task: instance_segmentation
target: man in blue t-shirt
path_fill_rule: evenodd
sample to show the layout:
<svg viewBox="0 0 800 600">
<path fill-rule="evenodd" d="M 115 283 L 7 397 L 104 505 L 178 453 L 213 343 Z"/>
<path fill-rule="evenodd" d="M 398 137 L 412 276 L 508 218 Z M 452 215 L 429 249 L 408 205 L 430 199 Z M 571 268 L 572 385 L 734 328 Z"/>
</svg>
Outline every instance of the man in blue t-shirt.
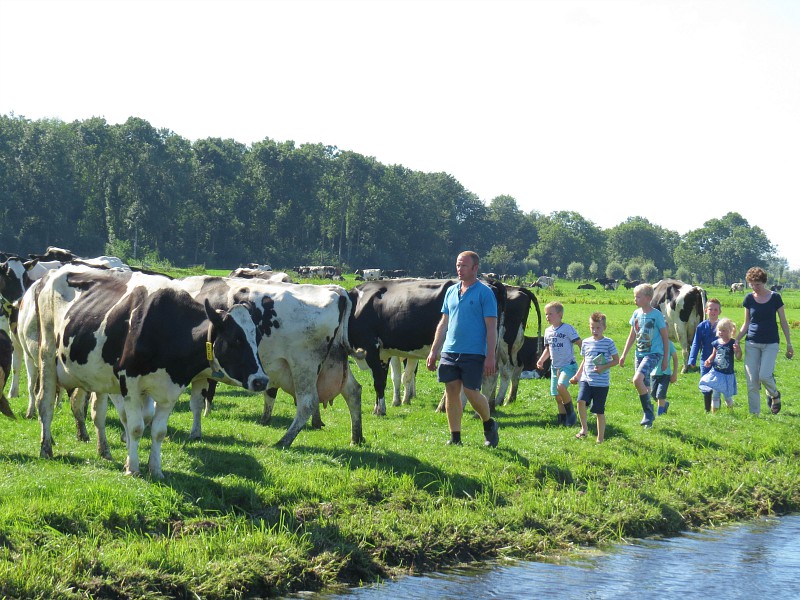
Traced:
<svg viewBox="0 0 800 600">
<path fill-rule="evenodd" d="M 467 251 L 458 255 L 456 265 L 459 283 L 450 287 L 446 292 L 441 311 L 443 315 L 437 327 L 434 340 L 426 362 L 429 371 L 436 369 L 436 361 L 441 358 L 438 370 L 438 381 L 445 383 L 446 409 L 451 436 L 448 444 L 461 445 L 461 423 L 463 411 L 461 400 L 462 389 L 473 408 L 483 421 L 486 446 L 496 447 L 499 441 L 498 424 L 490 415 L 489 402 L 480 390 L 483 376 L 492 376 L 496 371 L 497 320 L 498 316 L 497 301 L 491 288 L 478 279 L 479 257 L 475 252 Z"/>
</svg>

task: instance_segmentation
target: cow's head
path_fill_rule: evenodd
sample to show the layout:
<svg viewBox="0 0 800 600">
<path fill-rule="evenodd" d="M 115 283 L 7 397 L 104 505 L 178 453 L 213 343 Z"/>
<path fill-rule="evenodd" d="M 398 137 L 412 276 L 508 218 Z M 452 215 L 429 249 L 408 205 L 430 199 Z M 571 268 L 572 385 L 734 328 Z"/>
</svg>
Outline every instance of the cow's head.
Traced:
<svg viewBox="0 0 800 600">
<path fill-rule="evenodd" d="M 25 290 L 24 283 L 25 268 L 22 260 L 18 258 L 12 257 L 0 264 L 0 294 L 10 302 L 15 302 L 23 296 Z"/>
<path fill-rule="evenodd" d="M 206 298 L 204 302 L 206 313 L 211 323 L 207 348 L 207 357 L 215 378 L 241 386 L 251 391 L 262 391 L 266 389 L 269 379 L 262 367 L 258 354 L 259 333 L 253 320 L 251 308 L 244 304 L 235 304 L 228 312 L 217 313 Z"/>
</svg>

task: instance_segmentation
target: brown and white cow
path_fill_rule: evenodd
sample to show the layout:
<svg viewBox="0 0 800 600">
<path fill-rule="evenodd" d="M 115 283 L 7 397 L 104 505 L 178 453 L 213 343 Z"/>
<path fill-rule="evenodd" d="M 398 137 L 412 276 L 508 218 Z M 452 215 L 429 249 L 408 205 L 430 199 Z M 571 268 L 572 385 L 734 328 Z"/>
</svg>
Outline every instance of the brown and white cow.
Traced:
<svg viewBox="0 0 800 600">
<path fill-rule="evenodd" d="M 707 297 L 706 292 L 702 287 L 692 285 L 676 279 L 665 279 L 654 284 L 654 295 L 650 305 L 662 312 L 666 321 L 670 338 L 681 348 L 683 357 L 683 374 L 688 372 L 688 357 L 696 328 L 703 319 Z"/>
<path fill-rule="evenodd" d="M 152 445 L 148 466 L 152 478 L 162 479 L 161 446 L 167 431 L 168 417 L 183 390 L 199 376 L 211 377 L 253 391 L 263 391 L 269 383 L 258 358 L 258 333 L 250 307 L 237 303 L 226 312 L 218 313 L 206 302 L 204 306 L 168 278 L 121 270 L 99 270 L 86 267 L 69 265 L 47 273 L 33 291 L 22 300 L 21 313 L 35 311 L 37 319 L 25 321 L 36 325 L 39 348 L 39 386 L 37 402 L 42 427 L 41 452 L 43 457 L 52 457 L 51 424 L 55 397 L 59 386 L 69 389 L 78 388 L 100 394 L 122 395 L 124 408 L 120 415 L 126 428 L 128 452 L 125 468 L 127 474 L 139 474 L 138 446 L 145 426 L 143 415 L 149 401 L 154 403 L 155 411 L 151 425 Z"/>
</svg>

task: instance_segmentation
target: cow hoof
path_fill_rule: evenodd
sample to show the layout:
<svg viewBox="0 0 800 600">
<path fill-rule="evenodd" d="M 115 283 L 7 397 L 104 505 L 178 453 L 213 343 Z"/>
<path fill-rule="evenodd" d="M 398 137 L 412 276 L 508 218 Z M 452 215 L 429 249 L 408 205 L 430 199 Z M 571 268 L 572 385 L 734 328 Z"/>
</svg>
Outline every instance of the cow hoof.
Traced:
<svg viewBox="0 0 800 600">
<path fill-rule="evenodd" d="M 377 416 L 386 416 L 386 413 L 384 409 L 383 411 L 376 407 L 373 411 L 373 414 Z"/>
<path fill-rule="evenodd" d="M 25 415 L 25 418 L 28 419 L 35 419 L 36 417 L 37 416 L 35 411 L 27 411 Z"/>
<path fill-rule="evenodd" d="M 125 476 L 135 477 L 139 477 L 141 476 L 139 471 L 132 471 L 126 468 L 124 471 Z"/>
<path fill-rule="evenodd" d="M 397 400 L 393 400 L 392 405 L 393 406 L 397 407 L 401 406 L 401 402 L 398 398 Z"/>
<path fill-rule="evenodd" d="M 366 440 L 362 437 L 358 439 L 355 439 L 355 438 L 351 440 L 351 446 L 360 446 L 364 444 Z"/>
</svg>

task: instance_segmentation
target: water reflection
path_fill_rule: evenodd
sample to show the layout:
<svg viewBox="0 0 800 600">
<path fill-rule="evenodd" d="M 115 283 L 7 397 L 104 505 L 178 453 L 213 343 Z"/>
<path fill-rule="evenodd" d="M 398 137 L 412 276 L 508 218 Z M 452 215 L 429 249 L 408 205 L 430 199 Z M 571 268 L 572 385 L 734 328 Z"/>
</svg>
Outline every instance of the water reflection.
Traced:
<svg viewBox="0 0 800 600">
<path fill-rule="evenodd" d="M 341 594 L 306 594 L 295 596 L 317 600 L 359 600 L 432 599 L 450 600 L 502 598 L 506 599 L 543 598 L 600 600 L 604 599 L 717 598 L 754 600 L 759 595 L 771 598 L 800 598 L 800 515 L 766 520 L 660 540 L 646 540 L 620 546 L 609 552 L 589 554 L 568 564 L 528 562 L 455 570 L 439 574 L 404 578 L 398 581 L 354 590 Z"/>
</svg>

